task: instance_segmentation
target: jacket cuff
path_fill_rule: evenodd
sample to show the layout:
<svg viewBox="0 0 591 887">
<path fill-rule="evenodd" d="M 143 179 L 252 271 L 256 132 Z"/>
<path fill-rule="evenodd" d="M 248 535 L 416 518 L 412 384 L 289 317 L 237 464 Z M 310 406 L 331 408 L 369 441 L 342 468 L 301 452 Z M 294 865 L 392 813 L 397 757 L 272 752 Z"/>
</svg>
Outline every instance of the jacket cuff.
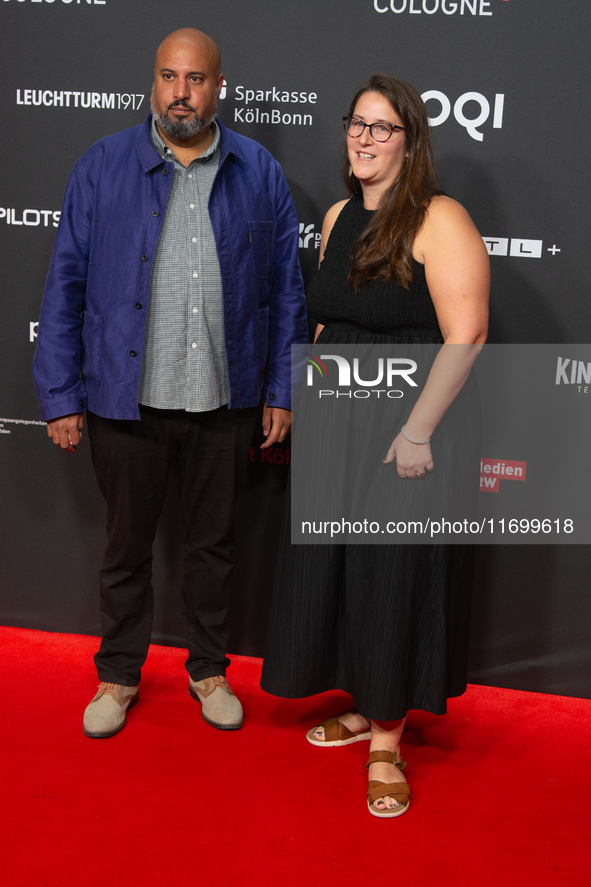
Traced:
<svg viewBox="0 0 591 887">
<path fill-rule="evenodd" d="M 84 412 L 86 408 L 86 397 L 84 392 L 76 394 L 69 393 L 68 395 L 39 399 L 39 405 L 42 419 L 46 422 L 63 416 Z"/>
<path fill-rule="evenodd" d="M 268 407 L 275 407 L 290 410 L 291 408 L 291 389 L 275 386 L 270 383 L 267 388 L 266 395 L 266 403 Z"/>
</svg>

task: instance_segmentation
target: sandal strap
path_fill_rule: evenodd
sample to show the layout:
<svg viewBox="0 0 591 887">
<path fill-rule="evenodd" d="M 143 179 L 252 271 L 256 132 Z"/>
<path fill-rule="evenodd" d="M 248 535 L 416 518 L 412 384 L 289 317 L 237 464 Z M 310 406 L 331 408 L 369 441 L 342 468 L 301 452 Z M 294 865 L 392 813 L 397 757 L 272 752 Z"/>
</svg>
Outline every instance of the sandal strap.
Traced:
<svg viewBox="0 0 591 887">
<path fill-rule="evenodd" d="M 324 728 L 325 734 L 325 742 L 342 741 L 351 739 L 359 736 L 364 733 L 369 733 L 370 728 L 369 726 L 359 731 L 355 732 L 350 731 L 346 725 L 338 719 L 343 715 L 339 715 L 328 719 L 318 725 L 313 729 Z M 351 713 L 357 713 L 354 709 Z"/>
<path fill-rule="evenodd" d="M 388 784 L 373 779 L 369 784 L 367 795 L 369 804 L 375 804 L 376 801 L 387 796 L 395 799 L 403 806 L 408 805 L 410 798 L 410 786 L 406 783 L 392 783 Z"/>
<path fill-rule="evenodd" d="M 338 716 L 326 720 L 319 725 L 320 727 L 324 727 L 325 733 L 325 741 L 331 741 L 344 740 L 352 738 L 355 736 L 343 723 L 338 720 Z"/>
<path fill-rule="evenodd" d="M 366 767 L 367 770 L 371 764 L 381 762 L 392 764 L 396 766 L 402 771 L 408 765 L 402 758 L 399 753 L 390 751 L 381 750 L 377 750 L 370 752 Z"/>
</svg>

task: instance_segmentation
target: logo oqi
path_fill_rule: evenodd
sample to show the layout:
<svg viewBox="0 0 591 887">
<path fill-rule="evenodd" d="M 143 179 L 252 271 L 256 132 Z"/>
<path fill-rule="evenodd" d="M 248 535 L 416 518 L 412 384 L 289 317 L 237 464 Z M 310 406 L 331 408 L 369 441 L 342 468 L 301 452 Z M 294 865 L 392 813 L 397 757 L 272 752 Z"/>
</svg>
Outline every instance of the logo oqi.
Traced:
<svg viewBox="0 0 591 887">
<path fill-rule="evenodd" d="M 319 398 L 334 396 L 361 399 L 367 399 L 375 396 L 379 399 L 382 394 L 391 399 L 401 399 L 405 391 L 393 388 L 395 377 L 397 382 L 403 381 L 412 387 L 418 387 L 416 382 L 410 377 L 418 370 L 416 361 L 406 358 L 378 358 L 377 377 L 371 380 L 361 380 L 358 357 L 353 359 L 353 379 L 355 384 L 362 387 L 354 388 L 351 382 L 351 365 L 347 359 L 339 355 L 323 354 L 319 356 L 306 354 L 307 374 L 306 383 L 308 387 L 314 386 L 315 370 L 320 374 L 322 382 L 329 378 L 329 371 L 324 361 L 333 361 L 337 364 L 338 376 L 337 386 L 348 390 L 320 389 L 318 393 Z M 385 381 L 386 388 L 377 388 Z"/>
<path fill-rule="evenodd" d="M 319 249 L 321 240 L 321 233 L 314 231 L 314 222 L 307 225 L 303 222 L 299 222 L 299 249 L 308 249 L 310 248 Z"/>
<path fill-rule="evenodd" d="M 482 142 L 485 135 L 477 129 L 489 120 L 491 109 L 491 105 L 489 101 L 483 94 L 473 91 L 462 94 L 455 102 L 453 108 L 454 119 L 466 129 L 468 133 L 474 140 Z M 421 97 L 425 103 L 432 101 L 438 102 L 441 108 L 439 114 L 429 117 L 429 122 L 432 127 L 439 126 L 447 121 L 451 113 L 452 108 L 450 99 L 442 92 L 437 90 L 429 90 L 423 93 Z M 504 100 L 504 94 L 495 94 L 493 110 L 493 120 L 492 125 L 493 129 L 501 129 L 503 124 Z M 475 117 L 467 117 L 464 111 L 465 105 L 471 102 L 475 103 L 480 106 L 480 113 Z"/>
</svg>

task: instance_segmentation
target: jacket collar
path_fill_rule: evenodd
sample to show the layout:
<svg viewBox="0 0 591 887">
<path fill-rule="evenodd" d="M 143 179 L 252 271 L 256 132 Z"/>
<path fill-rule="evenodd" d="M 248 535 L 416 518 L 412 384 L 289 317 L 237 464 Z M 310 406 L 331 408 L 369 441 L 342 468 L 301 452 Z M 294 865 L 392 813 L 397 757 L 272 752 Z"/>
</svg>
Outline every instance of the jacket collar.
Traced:
<svg viewBox="0 0 591 887">
<path fill-rule="evenodd" d="M 161 165 L 165 162 L 153 145 L 151 137 L 151 124 L 152 116 L 150 113 L 139 128 L 136 138 L 136 149 L 143 172 L 148 172 Z M 221 139 L 221 149 L 220 166 L 227 156 L 231 153 L 244 162 L 246 161 L 245 155 L 235 134 L 224 126 L 218 118 L 215 119 L 219 127 Z"/>
<path fill-rule="evenodd" d="M 158 153 L 152 142 L 151 135 L 151 123 L 152 115 L 148 114 L 143 124 L 139 127 L 135 145 L 141 167 L 146 173 L 157 167 L 162 165 L 165 161 Z"/>
<path fill-rule="evenodd" d="M 233 131 L 226 128 L 219 118 L 215 118 L 220 129 L 221 139 L 221 154 L 220 165 L 229 153 L 233 154 L 239 159 L 245 163 L 247 159 L 239 138 Z"/>
</svg>

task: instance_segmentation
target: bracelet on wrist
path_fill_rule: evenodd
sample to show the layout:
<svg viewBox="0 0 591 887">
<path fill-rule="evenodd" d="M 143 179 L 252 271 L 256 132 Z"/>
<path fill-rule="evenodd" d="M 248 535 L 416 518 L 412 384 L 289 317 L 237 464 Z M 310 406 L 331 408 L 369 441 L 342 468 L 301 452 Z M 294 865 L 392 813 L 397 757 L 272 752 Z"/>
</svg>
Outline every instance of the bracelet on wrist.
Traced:
<svg viewBox="0 0 591 887">
<path fill-rule="evenodd" d="M 401 429 L 402 435 L 410 442 L 421 445 L 429 443 L 431 439 L 430 437 L 425 440 L 418 440 L 414 439 L 408 435 L 405 431 L 405 425 L 403 425 Z"/>
</svg>

